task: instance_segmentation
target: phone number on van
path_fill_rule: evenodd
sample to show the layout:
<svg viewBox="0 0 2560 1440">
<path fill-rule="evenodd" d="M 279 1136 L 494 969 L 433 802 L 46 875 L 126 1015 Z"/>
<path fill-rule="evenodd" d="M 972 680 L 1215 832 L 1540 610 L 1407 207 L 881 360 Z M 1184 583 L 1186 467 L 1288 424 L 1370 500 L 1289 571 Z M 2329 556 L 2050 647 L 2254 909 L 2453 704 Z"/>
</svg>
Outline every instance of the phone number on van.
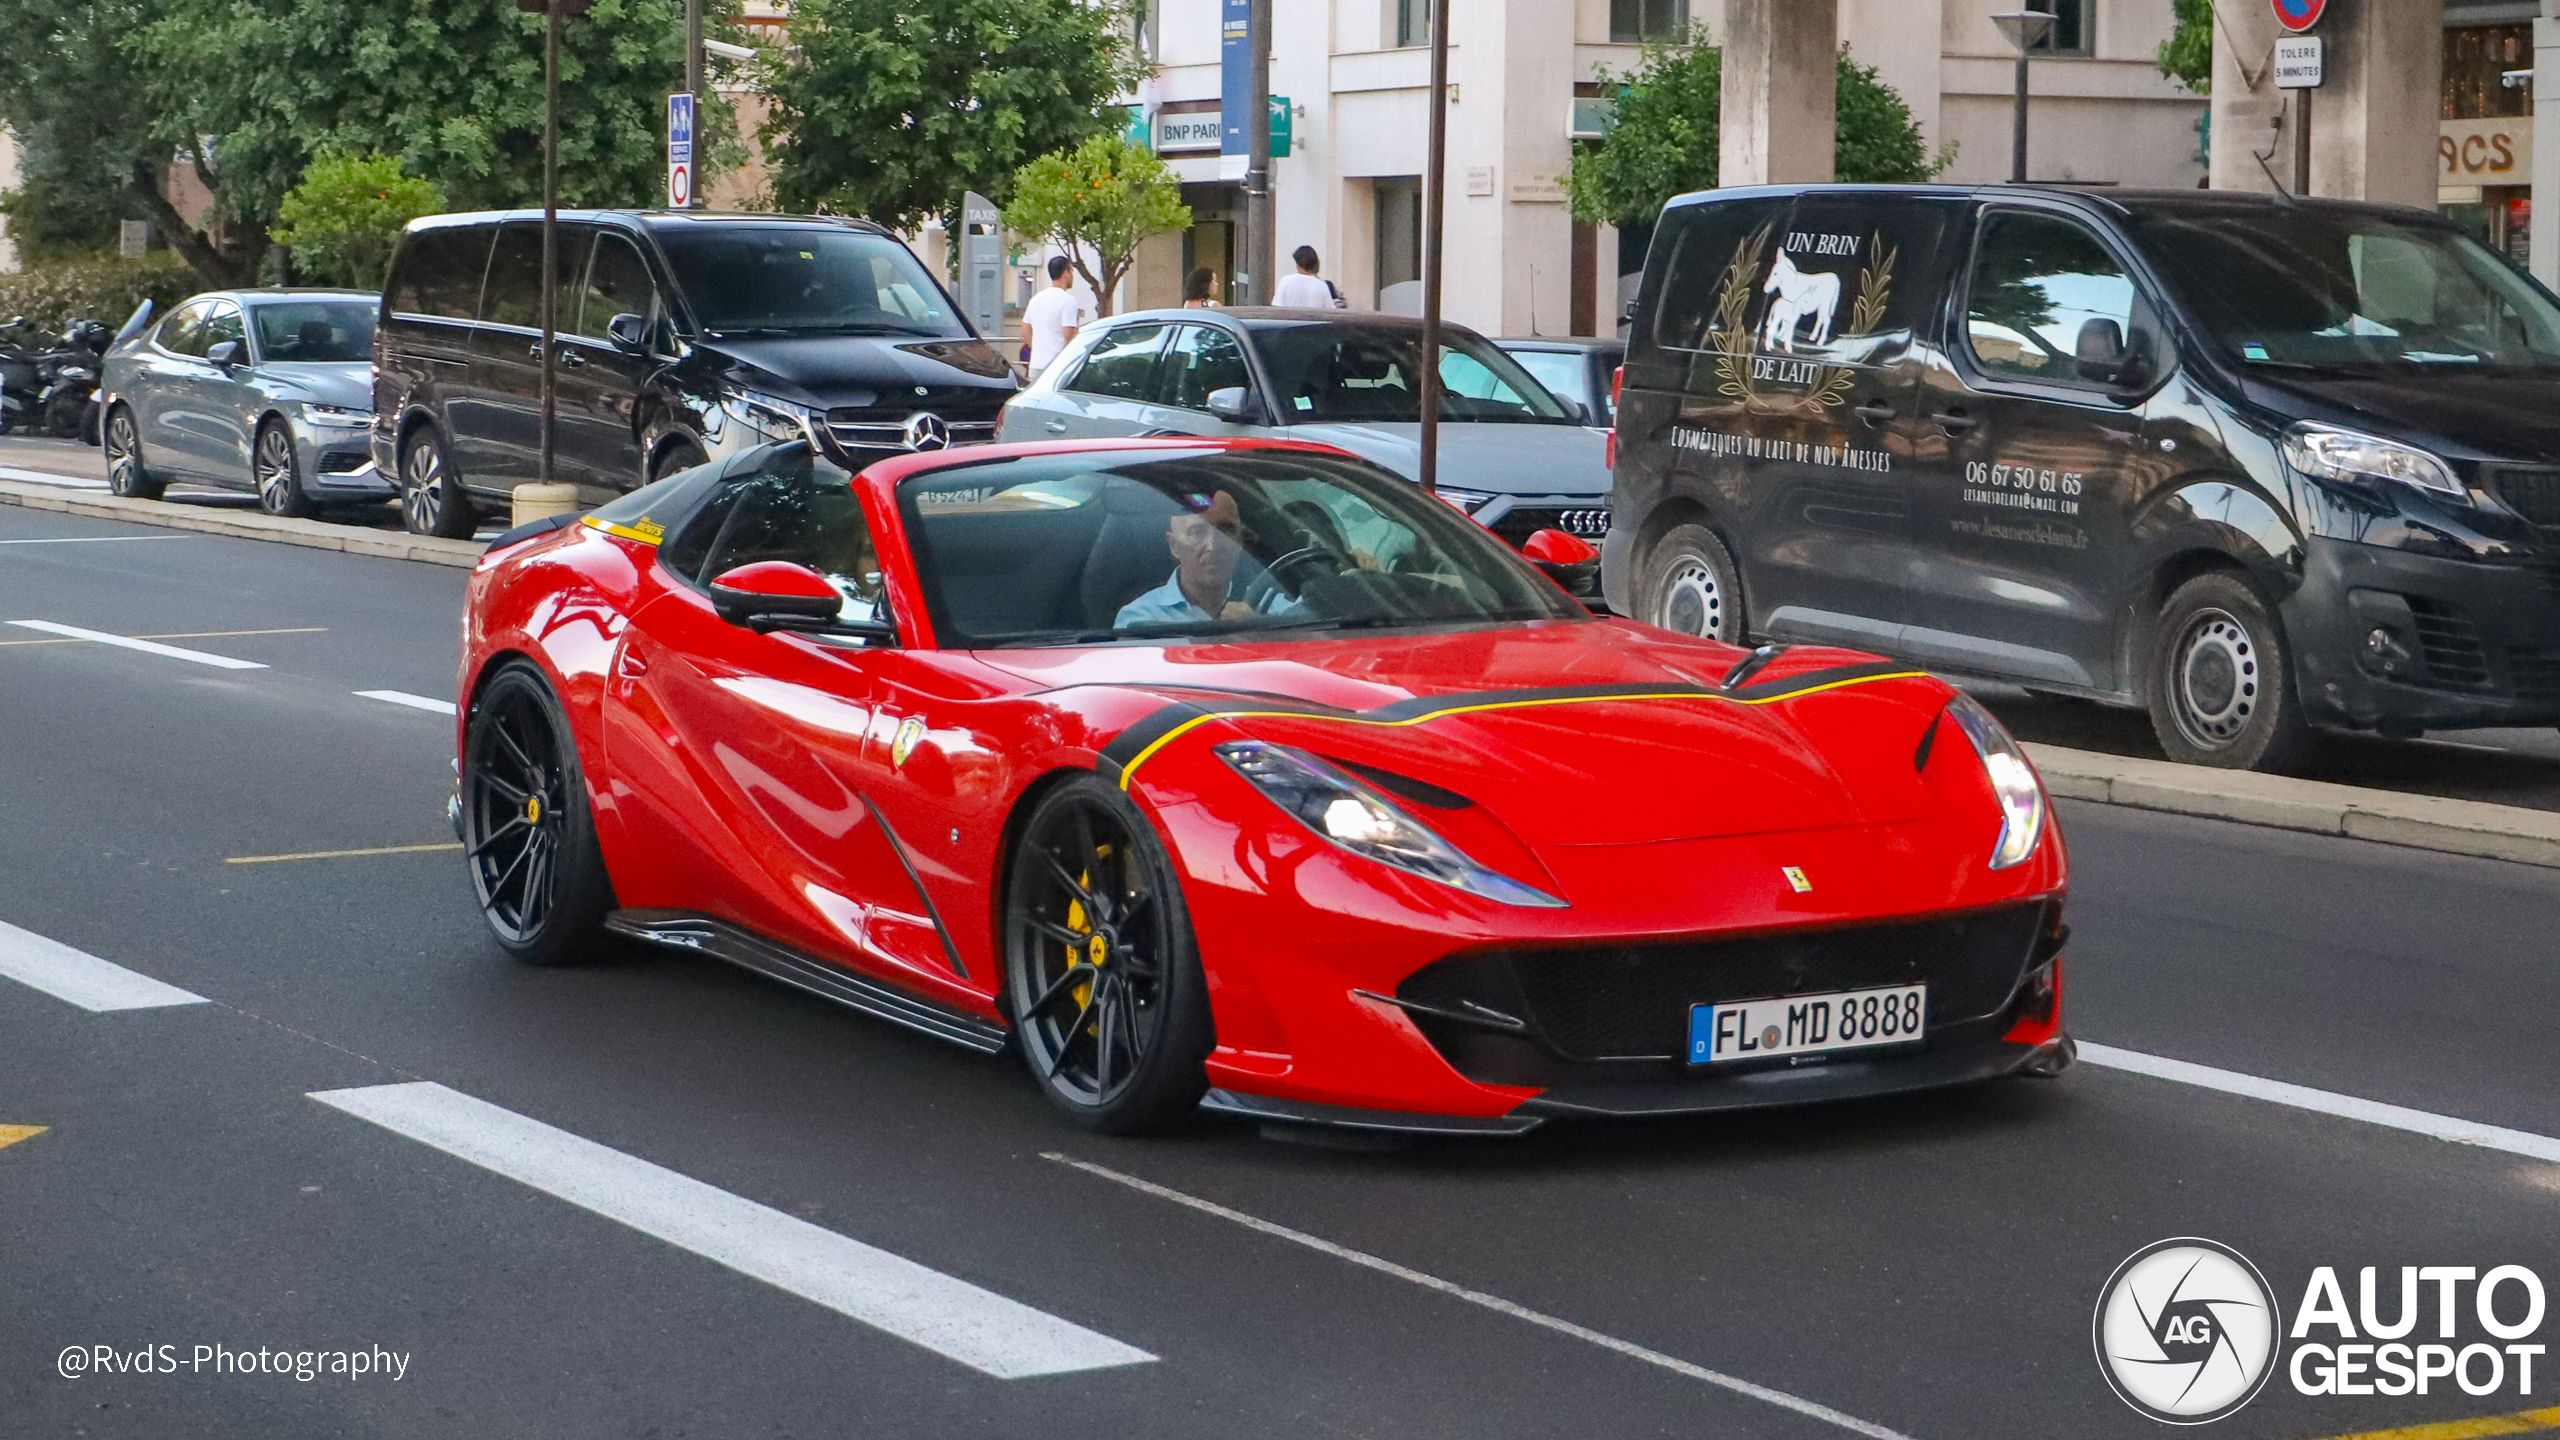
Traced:
<svg viewBox="0 0 2560 1440">
<path fill-rule="evenodd" d="M 2085 476 L 2078 472 L 2064 472 L 2021 465 L 1975 461 L 1966 463 L 1964 498 L 1965 502 L 2070 515 L 2080 513 L 2079 496 L 2083 493 Z"/>
</svg>

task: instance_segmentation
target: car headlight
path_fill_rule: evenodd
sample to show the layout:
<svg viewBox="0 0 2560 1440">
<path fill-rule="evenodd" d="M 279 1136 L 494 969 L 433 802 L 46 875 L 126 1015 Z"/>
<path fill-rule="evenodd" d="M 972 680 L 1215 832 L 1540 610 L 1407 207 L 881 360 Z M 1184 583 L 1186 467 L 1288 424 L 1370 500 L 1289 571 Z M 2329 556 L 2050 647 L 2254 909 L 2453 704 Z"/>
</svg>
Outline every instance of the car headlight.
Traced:
<svg viewBox="0 0 2560 1440">
<path fill-rule="evenodd" d="M 1480 865 L 1358 779 L 1317 758 L 1290 748 L 1259 741 L 1236 741 L 1217 746 L 1215 753 L 1261 792 L 1325 840 L 1349 852 L 1499 903 L 1522 907 L 1563 908 L 1568 903 Z"/>
<path fill-rule="evenodd" d="M 2042 786 L 2022 749 L 2001 724 L 1987 709 L 1969 695 L 1959 694 L 1947 705 L 1945 713 L 1956 722 L 1976 751 L 2001 810 L 2004 825 L 1989 865 L 1993 870 L 2008 868 L 2023 862 L 2035 851 L 2045 825 L 2047 805 Z"/>
<path fill-rule="evenodd" d="M 1493 493 L 1442 486 L 1437 488 L 1436 495 L 1469 516 L 1496 497 Z"/>
<path fill-rule="evenodd" d="M 354 427 L 370 425 L 372 417 L 370 409 L 308 402 L 304 402 L 301 407 L 305 419 L 313 425 L 328 427 Z"/>
<path fill-rule="evenodd" d="M 2311 422 L 2299 422 L 2285 432 L 2282 443 L 2287 461 L 2299 472 L 2314 479 L 2335 480 L 2395 481 L 2421 490 L 2458 499 L 2467 498 L 2467 489 L 2442 459 L 2426 451 L 2359 432 Z"/>
<path fill-rule="evenodd" d="M 758 392 L 735 391 L 722 401 L 721 409 L 740 423 L 772 438 L 783 439 L 802 439 L 804 424 L 817 422 L 818 412 L 801 404 Z"/>
</svg>

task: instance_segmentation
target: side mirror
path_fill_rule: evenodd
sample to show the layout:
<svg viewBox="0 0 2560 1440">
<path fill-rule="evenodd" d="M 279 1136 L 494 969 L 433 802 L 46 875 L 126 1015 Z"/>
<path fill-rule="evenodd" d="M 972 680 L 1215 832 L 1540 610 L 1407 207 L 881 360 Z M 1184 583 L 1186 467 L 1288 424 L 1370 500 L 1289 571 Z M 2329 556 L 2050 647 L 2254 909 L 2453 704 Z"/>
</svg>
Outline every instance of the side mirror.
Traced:
<svg viewBox="0 0 2560 1440">
<path fill-rule="evenodd" d="M 645 352 L 647 343 L 647 322 L 642 315 L 627 312 L 614 315 L 608 323 L 607 332 L 609 338 L 616 348 L 628 353 L 637 355 Z"/>
<path fill-rule="evenodd" d="M 1226 423 L 1244 425 L 1262 424 L 1262 417 L 1249 389 L 1242 387 L 1226 387 L 1211 392 L 1206 399 L 1207 410 L 1212 417 Z"/>
<path fill-rule="evenodd" d="M 1567 413 L 1576 423 L 1588 426 L 1594 423 L 1589 407 L 1579 400 L 1559 396 L 1556 397 Z"/>
<path fill-rule="evenodd" d="M 1600 551 L 1586 541 L 1561 530 L 1543 529 L 1533 533 L 1522 547 L 1522 556 L 1570 594 L 1581 596 L 1599 567 Z"/>
<path fill-rule="evenodd" d="M 2085 321 L 2078 333 L 2075 346 L 2075 368 L 2080 379 L 2097 382 L 2117 383 L 2125 371 L 2128 357 L 2123 330 L 2113 319 L 2092 318 Z"/>
<path fill-rule="evenodd" d="M 223 341 L 215 344 L 208 351 L 205 358 L 220 369 L 228 370 L 245 363 L 242 344 L 236 341 Z"/>
<path fill-rule="evenodd" d="M 784 561 L 758 561 L 728 569 L 711 582 L 710 590 L 716 612 L 724 621 L 762 633 L 778 630 L 827 631 L 894 643 L 894 627 L 878 621 L 849 622 L 838 619 L 845 599 L 820 573 L 806 566 Z"/>
</svg>

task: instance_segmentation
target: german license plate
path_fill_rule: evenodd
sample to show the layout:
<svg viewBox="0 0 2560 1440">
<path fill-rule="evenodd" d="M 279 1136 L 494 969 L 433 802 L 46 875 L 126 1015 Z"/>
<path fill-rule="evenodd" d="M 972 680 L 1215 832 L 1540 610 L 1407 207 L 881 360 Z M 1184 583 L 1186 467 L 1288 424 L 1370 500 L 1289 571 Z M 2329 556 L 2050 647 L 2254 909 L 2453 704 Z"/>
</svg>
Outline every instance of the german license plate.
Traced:
<svg viewBox="0 0 2560 1440">
<path fill-rule="evenodd" d="M 1690 1015 L 1688 1063 L 1697 1065 L 1869 1048 L 1921 1040 L 1926 1022 L 1926 984 L 1694 1005 Z"/>
</svg>

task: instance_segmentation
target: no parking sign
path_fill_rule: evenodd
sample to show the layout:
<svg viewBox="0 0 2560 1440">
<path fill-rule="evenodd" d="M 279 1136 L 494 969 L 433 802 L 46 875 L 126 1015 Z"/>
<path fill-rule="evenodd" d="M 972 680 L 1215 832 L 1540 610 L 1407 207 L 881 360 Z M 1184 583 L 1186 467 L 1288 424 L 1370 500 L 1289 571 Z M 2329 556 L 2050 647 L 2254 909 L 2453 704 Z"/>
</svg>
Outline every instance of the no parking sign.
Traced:
<svg viewBox="0 0 2560 1440">
<path fill-rule="evenodd" d="M 668 97 L 667 119 L 668 153 L 667 189 L 670 209 L 690 208 L 696 110 L 695 95 L 680 91 Z"/>
<path fill-rule="evenodd" d="M 2274 12 L 2280 24 L 2289 31 L 2299 33 L 2310 29 L 2322 18 L 2327 0 L 2272 0 Z"/>
</svg>

